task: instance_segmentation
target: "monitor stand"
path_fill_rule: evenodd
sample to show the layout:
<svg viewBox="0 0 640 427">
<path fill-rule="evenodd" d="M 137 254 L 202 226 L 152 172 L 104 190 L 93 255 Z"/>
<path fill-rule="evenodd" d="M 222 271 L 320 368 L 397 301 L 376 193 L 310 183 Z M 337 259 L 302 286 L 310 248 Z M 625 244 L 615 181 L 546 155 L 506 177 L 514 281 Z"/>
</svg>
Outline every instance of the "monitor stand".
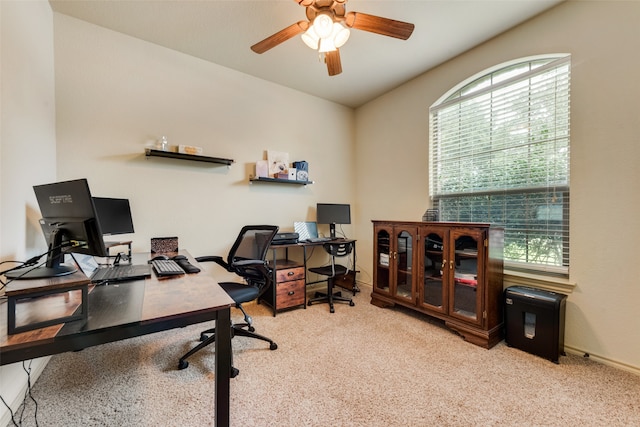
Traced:
<svg viewBox="0 0 640 427">
<path fill-rule="evenodd" d="M 26 267 L 18 269 L 5 273 L 6 278 L 15 280 L 30 279 L 39 279 L 63 276 L 69 275 L 77 271 L 76 267 L 64 265 L 60 265 L 56 267 L 48 267 L 44 266 L 38 267 Z"/>
<path fill-rule="evenodd" d="M 64 254 L 62 251 L 63 246 L 62 237 L 63 234 L 59 228 L 50 237 L 49 248 L 47 255 L 47 259 L 44 265 L 36 267 L 32 265 L 9 271 L 4 274 L 8 279 L 18 280 L 27 279 L 39 279 L 63 276 L 69 275 L 77 271 L 76 266 L 64 265 L 60 262 L 64 260 Z M 37 257 L 36 262 L 39 257 Z"/>
</svg>

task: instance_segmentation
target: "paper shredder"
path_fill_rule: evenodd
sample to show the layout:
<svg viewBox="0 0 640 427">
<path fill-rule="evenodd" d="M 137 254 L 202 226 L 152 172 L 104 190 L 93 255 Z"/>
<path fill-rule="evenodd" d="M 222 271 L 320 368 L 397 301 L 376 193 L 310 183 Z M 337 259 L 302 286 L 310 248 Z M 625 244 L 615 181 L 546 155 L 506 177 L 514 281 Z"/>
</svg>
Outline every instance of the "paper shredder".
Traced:
<svg viewBox="0 0 640 427">
<path fill-rule="evenodd" d="M 550 360 L 559 364 L 559 356 L 564 354 L 564 327 L 566 303 L 566 295 L 523 286 L 512 286 L 505 289 L 505 341 L 508 346 L 517 348 Z"/>
</svg>

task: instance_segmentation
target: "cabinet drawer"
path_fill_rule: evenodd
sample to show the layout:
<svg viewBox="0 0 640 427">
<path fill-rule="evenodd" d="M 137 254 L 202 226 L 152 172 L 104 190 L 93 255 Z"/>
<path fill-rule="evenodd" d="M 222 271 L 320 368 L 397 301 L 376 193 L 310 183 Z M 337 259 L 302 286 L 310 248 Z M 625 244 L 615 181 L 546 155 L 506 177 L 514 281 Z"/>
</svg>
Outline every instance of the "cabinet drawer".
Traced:
<svg viewBox="0 0 640 427">
<path fill-rule="evenodd" d="M 304 273 L 305 275 L 304 267 L 293 267 L 295 268 L 284 269 L 280 269 L 276 270 L 276 280 L 278 283 L 283 282 L 304 279 Z"/>
<path fill-rule="evenodd" d="M 276 305 L 278 309 L 282 309 L 299 305 L 303 305 L 305 302 L 305 295 L 306 289 L 304 280 L 296 280 L 294 281 L 280 282 L 276 284 L 277 289 L 276 294 Z"/>
</svg>

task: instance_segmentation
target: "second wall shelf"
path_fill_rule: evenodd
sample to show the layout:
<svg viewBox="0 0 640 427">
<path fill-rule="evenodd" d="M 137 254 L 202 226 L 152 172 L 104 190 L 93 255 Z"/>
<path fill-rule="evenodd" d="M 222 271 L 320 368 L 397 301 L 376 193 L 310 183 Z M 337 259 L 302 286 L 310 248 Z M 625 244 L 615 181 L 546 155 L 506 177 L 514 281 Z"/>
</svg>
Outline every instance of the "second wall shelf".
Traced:
<svg viewBox="0 0 640 427">
<path fill-rule="evenodd" d="M 250 183 L 257 182 L 281 183 L 283 184 L 304 185 L 304 186 L 315 183 L 312 181 L 301 181 L 285 179 L 277 178 L 260 177 L 256 177 L 252 176 L 250 179 Z"/>
</svg>

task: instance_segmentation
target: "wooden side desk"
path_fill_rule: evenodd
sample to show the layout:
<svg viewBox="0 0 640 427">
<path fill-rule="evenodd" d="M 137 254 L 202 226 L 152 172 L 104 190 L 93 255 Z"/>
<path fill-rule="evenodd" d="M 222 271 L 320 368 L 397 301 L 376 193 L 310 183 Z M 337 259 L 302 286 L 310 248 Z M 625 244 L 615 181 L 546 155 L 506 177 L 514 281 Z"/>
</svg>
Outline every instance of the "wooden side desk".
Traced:
<svg viewBox="0 0 640 427">
<path fill-rule="evenodd" d="M 325 282 L 326 279 L 313 282 L 308 282 L 307 269 L 307 249 L 321 247 L 325 242 L 301 242 L 277 245 L 271 245 L 272 257 L 268 260 L 273 271 L 273 283 L 258 300 L 270 306 L 274 316 L 280 311 L 297 307 L 306 308 L 306 287 L 312 284 Z M 349 288 L 354 294 L 359 291 L 355 281 L 356 267 L 355 239 L 339 239 L 346 242 L 354 242 L 352 270 L 349 274 L 337 279 L 335 284 L 342 287 Z M 302 249 L 303 253 L 303 260 L 299 262 L 292 260 L 289 256 L 289 249 L 297 250 Z M 284 258 L 278 255 L 279 251 L 284 251 Z"/>
<path fill-rule="evenodd" d="M 231 331 L 230 308 L 235 303 L 213 278 L 202 273 L 158 280 L 153 273 L 151 279 L 121 283 L 117 285 L 93 286 L 88 295 L 88 315 L 86 321 L 79 320 L 13 335 L 7 335 L 7 302 L 0 303 L 0 366 L 49 355 L 78 350 L 93 346 L 208 321 L 216 320 L 215 362 L 215 426 L 229 426 L 231 354 Z M 133 254 L 133 264 L 145 263 L 149 258 L 149 254 Z M 46 301 L 50 305 L 69 304 L 61 300 L 62 294 L 45 298 L 57 298 L 58 302 Z M 23 309 L 22 316 L 28 315 L 30 301 Z M 192 264 L 198 264 L 187 252 L 180 252 L 188 256 Z M 42 310 L 34 299 L 33 311 Z M 176 369 L 180 354 L 176 353 Z"/>
</svg>

